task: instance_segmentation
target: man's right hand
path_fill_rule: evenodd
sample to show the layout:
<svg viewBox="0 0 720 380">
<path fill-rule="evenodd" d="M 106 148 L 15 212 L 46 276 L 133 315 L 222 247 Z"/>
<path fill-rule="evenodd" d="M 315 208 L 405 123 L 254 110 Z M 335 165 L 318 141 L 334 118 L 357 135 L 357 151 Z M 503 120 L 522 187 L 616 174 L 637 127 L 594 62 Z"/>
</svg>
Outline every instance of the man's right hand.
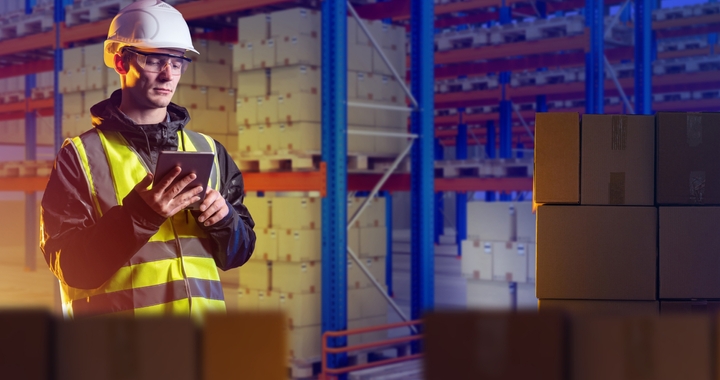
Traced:
<svg viewBox="0 0 720 380">
<path fill-rule="evenodd" d="M 148 173 L 141 182 L 136 185 L 134 189 L 146 203 L 156 212 L 165 218 L 169 218 L 193 203 L 200 200 L 199 194 L 202 190 L 202 186 L 198 186 L 183 193 L 184 188 L 195 179 L 196 175 L 192 173 L 186 176 L 171 186 L 172 182 L 181 172 L 181 168 L 177 166 L 150 189 L 147 188 L 153 183 L 153 173 Z"/>
</svg>

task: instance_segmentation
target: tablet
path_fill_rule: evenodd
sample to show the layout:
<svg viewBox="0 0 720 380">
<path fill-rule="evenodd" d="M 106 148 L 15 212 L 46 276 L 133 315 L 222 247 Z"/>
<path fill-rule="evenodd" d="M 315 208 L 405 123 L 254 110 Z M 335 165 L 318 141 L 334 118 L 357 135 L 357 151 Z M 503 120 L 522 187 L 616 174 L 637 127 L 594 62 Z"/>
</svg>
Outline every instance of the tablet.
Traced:
<svg viewBox="0 0 720 380">
<path fill-rule="evenodd" d="M 196 173 L 196 177 L 191 183 L 186 186 L 184 191 L 191 189 L 199 185 L 203 188 L 202 192 L 198 195 L 201 199 L 187 207 L 190 209 L 197 210 L 204 199 L 213 165 L 214 157 L 214 153 L 210 152 L 194 152 L 172 151 L 161 151 L 158 160 L 154 176 L 153 184 L 159 181 L 172 171 L 176 166 L 180 166 L 182 170 L 180 174 L 175 178 L 171 185 L 176 183 L 186 176 L 192 173 Z"/>
</svg>

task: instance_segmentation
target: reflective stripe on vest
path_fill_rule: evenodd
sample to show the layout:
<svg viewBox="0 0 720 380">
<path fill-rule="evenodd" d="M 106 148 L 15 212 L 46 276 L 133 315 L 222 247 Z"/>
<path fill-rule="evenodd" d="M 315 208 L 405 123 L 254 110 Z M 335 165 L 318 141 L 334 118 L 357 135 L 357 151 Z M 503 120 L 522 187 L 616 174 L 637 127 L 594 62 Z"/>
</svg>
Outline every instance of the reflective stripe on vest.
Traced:
<svg viewBox="0 0 720 380">
<path fill-rule="evenodd" d="M 168 314 L 200 316 L 209 311 L 225 311 L 224 297 L 216 265 L 211 253 L 211 244 L 208 237 L 197 224 L 194 217 L 190 217 L 183 211 L 163 223 L 157 233 L 101 287 L 91 290 L 73 288 L 61 283 L 63 307 L 67 316 L 108 314 L 113 313 L 139 315 Z M 122 200 L 146 175 L 149 170 L 140 157 L 119 132 L 93 129 L 71 140 L 83 169 L 98 218 L 115 206 L 122 205 Z M 216 152 L 213 138 L 194 132 L 185 130 L 182 134 L 178 131 L 178 139 L 184 139 L 184 146 L 186 151 L 207 151 Z M 219 191 L 219 165 L 216 153 L 209 186 Z"/>
</svg>

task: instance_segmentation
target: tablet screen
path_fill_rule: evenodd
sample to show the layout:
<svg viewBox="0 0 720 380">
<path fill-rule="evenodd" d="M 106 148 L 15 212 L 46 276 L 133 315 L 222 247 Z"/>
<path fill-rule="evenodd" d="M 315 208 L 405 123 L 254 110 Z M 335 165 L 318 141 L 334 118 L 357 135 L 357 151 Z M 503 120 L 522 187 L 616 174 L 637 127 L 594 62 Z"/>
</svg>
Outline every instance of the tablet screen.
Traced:
<svg viewBox="0 0 720 380">
<path fill-rule="evenodd" d="M 192 173 L 196 173 L 196 178 L 184 188 L 183 192 L 199 185 L 203 187 L 203 191 L 198 195 L 202 199 L 190 205 L 187 209 L 198 209 L 204 199 L 213 165 L 214 153 L 210 152 L 193 152 L 171 151 L 162 151 L 159 156 L 154 176 L 153 184 L 159 182 L 177 166 L 181 167 L 182 171 L 172 182 L 171 186 L 186 176 Z"/>
</svg>

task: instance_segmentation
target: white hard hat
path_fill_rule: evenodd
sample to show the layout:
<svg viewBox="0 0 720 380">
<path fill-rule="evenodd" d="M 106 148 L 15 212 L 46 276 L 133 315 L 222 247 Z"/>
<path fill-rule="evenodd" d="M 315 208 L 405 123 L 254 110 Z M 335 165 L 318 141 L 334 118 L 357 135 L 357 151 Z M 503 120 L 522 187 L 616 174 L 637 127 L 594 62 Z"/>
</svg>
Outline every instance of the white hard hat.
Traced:
<svg viewBox="0 0 720 380">
<path fill-rule="evenodd" d="M 139 48 L 163 48 L 188 50 L 199 54 L 192 44 L 189 28 L 181 13 L 170 5 L 160 0 L 140 0 L 122 9 L 112 20 L 104 46 L 104 62 L 109 68 L 114 68 L 114 54 L 124 46 L 131 46 Z"/>
</svg>

